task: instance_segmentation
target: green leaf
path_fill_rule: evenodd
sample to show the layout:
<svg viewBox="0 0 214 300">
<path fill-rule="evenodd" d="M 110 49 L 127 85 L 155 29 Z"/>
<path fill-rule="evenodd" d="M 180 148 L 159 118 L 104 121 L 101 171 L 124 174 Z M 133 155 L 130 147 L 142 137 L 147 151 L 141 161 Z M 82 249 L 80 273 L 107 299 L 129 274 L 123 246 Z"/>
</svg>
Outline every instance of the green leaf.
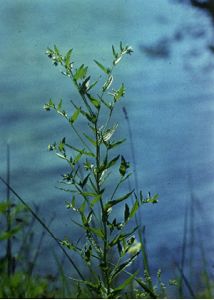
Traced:
<svg viewBox="0 0 214 300">
<path fill-rule="evenodd" d="M 112 272 L 111 276 L 110 274 L 110 279 L 111 281 L 120 273 L 124 270 L 131 265 L 134 260 L 138 256 L 139 252 L 137 253 L 123 263 L 118 266 L 116 266 Z"/>
<path fill-rule="evenodd" d="M 116 58 L 117 56 L 117 54 L 113 45 L 112 46 L 112 52 L 114 57 Z"/>
<path fill-rule="evenodd" d="M 64 148 L 65 144 L 65 137 L 59 142 L 58 147 L 58 149 L 61 153 L 62 151 L 64 155 L 65 153 L 65 146 Z"/>
<path fill-rule="evenodd" d="M 123 52 L 124 48 L 123 49 L 122 41 L 120 41 L 120 51 Z"/>
<path fill-rule="evenodd" d="M 97 115 L 93 114 L 95 113 L 91 113 L 89 114 L 90 113 L 86 113 L 84 114 L 89 121 L 93 123 L 95 123 L 97 119 Z"/>
<path fill-rule="evenodd" d="M 125 87 L 123 83 L 120 88 L 114 93 L 114 100 L 117 101 L 122 97 L 125 95 Z"/>
<path fill-rule="evenodd" d="M 88 76 L 82 83 L 79 87 L 79 90 L 81 94 L 84 94 L 88 91 L 90 79 L 90 76 Z"/>
<path fill-rule="evenodd" d="M 128 219 L 130 215 L 129 207 L 128 204 L 125 204 L 124 216 L 124 220 L 125 224 Z"/>
<path fill-rule="evenodd" d="M 130 213 L 129 218 L 130 220 L 133 216 L 134 218 L 134 216 L 137 211 L 139 207 L 139 203 L 137 199 L 136 200 L 132 208 Z"/>
<path fill-rule="evenodd" d="M 70 67 L 70 62 L 71 56 L 73 49 L 70 49 L 66 54 L 64 59 L 65 65 L 67 68 Z"/>
<path fill-rule="evenodd" d="M 92 249 L 91 245 L 89 245 L 88 249 L 87 247 L 84 253 L 84 258 L 86 262 L 90 262 L 91 255 Z"/>
<path fill-rule="evenodd" d="M 94 85 L 95 87 L 98 82 L 98 80 L 97 80 L 91 84 L 88 88 L 87 91 L 91 91 L 89 90 L 93 89 Z"/>
<path fill-rule="evenodd" d="M 52 100 L 51 98 L 48 103 L 44 105 L 44 109 L 47 111 L 50 111 L 51 108 L 54 108 L 55 110 L 55 105 Z"/>
<path fill-rule="evenodd" d="M 60 111 L 62 106 L 62 99 L 61 99 L 57 107 L 57 111 Z"/>
<path fill-rule="evenodd" d="M 122 177 L 123 176 L 126 174 L 126 170 L 129 168 L 130 164 L 127 162 L 126 161 L 124 157 L 122 155 L 121 158 L 121 164 L 119 170 L 119 171 Z"/>
<path fill-rule="evenodd" d="M 94 198 L 90 203 L 90 207 L 93 208 L 95 204 L 99 201 L 100 201 L 100 200 L 102 196 L 103 195 L 98 195 L 94 197 Z"/>
<path fill-rule="evenodd" d="M 84 181 L 82 181 L 78 184 L 81 186 L 82 190 L 83 188 L 87 183 L 88 179 L 90 175 L 89 173 L 83 180 Z"/>
<path fill-rule="evenodd" d="M 87 96 L 92 104 L 98 109 L 100 108 L 100 101 L 89 94 L 87 92 Z"/>
<path fill-rule="evenodd" d="M 103 92 L 104 92 L 109 89 L 109 88 L 113 82 L 113 77 L 114 76 L 110 75 L 107 80 L 104 84 L 102 88 Z"/>
<path fill-rule="evenodd" d="M 70 118 L 69 120 L 70 124 L 73 124 L 77 119 L 79 115 L 81 108 L 78 108 L 73 114 Z"/>
<path fill-rule="evenodd" d="M 54 45 L 54 50 L 57 55 L 60 55 L 59 51 L 56 45 Z"/>
<path fill-rule="evenodd" d="M 99 228 L 87 227 L 87 231 L 88 230 L 94 234 L 102 239 L 104 238 L 104 234 L 102 230 Z"/>
<path fill-rule="evenodd" d="M 138 228 L 138 226 L 136 227 L 134 227 L 133 230 L 132 230 L 129 232 L 124 234 L 120 234 L 114 237 L 112 241 L 109 242 L 109 247 L 112 247 L 118 243 L 118 241 L 123 241 L 134 233 Z"/>
<path fill-rule="evenodd" d="M 120 256 L 122 252 L 122 247 L 120 241 L 118 239 L 117 246 L 119 254 Z"/>
<path fill-rule="evenodd" d="M 126 141 L 126 139 L 121 139 L 123 140 L 118 140 L 118 141 L 113 143 L 109 143 L 107 147 L 109 149 L 114 149 L 112 148 L 116 147 Z"/>
<path fill-rule="evenodd" d="M 120 285 L 111 292 L 111 297 L 115 297 L 118 293 L 125 289 L 135 278 L 138 273 L 138 271 L 137 271 L 133 274 Z"/>
<path fill-rule="evenodd" d="M 147 198 L 147 203 L 153 203 L 154 204 L 158 202 L 158 198 L 159 196 L 160 195 L 156 194 L 152 197 Z"/>
<path fill-rule="evenodd" d="M 110 69 L 109 69 L 105 67 L 100 63 L 98 61 L 94 60 L 94 61 L 101 70 L 108 75 L 110 74 Z"/>
<path fill-rule="evenodd" d="M 75 81 L 85 78 L 85 75 L 86 77 L 88 67 L 85 67 L 84 64 L 80 66 L 76 71 L 73 77 L 73 78 Z"/>
<path fill-rule="evenodd" d="M 110 167 L 114 166 L 118 159 L 119 159 L 120 155 L 117 156 L 111 160 L 111 161 L 107 163 L 106 169 L 110 168 Z"/>
<path fill-rule="evenodd" d="M 67 202 L 66 207 L 66 208 L 70 209 L 70 208 L 74 210 L 74 211 L 78 211 L 78 209 L 76 207 L 76 199 L 74 195 L 73 194 L 71 203 L 69 202 Z"/>
<path fill-rule="evenodd" d="M 106 210 L 123 201 L 131 196 L 134 191 L 134 188 L 132 191 L 119 198 L 115 200 L 112 200 L 106 203 L 105 208 Z"/>
<path fill-rule="evenodd" d="M 85 151 L 85 149 L 79 149 L 77 148 L 72 145 L 66 143 L 65 146 L 66 146 L 74 150 L 75 150 L 75 151 L 87 156 L 91 157 L 95 157 L 95 154 L 91 152 Z"/>
<path fill-rule="evenodd" d="M 90 143 L 96 147 L 96 141 L 94 140 L 89 136 L 85 133 L 82 134 L 87 138 L 87 139 Z"/>
<path fill-rule="evenodd" d="M 97 195 L 97 193 L 89 192 L 81 192 L 81 196 L 82 195 L 86 197 L 96 197 Z"/>
<path fill-rule="evenodd" d="M 85 210 L 86 206 L 86 201 L 84 201 L 80 207 L 79 209 L 80 213 L 82 213 L 83 220 L 84 218 L 86 220 L 85 216 L 83 214 Z"/>
<path fill-rule="evenodd" d="M 159 196 L 160 195 L 156 194 L 153 196 L 152 197 L 149 191 L 148 194 L 146 198 L 144 199 L 142 192 L 141 190 L 140 192 L 140 202 L 143 203 L 150 203 L 154 204 L 158 202 L 158 198 Z"/>
<path fill-rule="evenodd" d="M 82 156 L 82 153 L 78 153 L 74 158 L 72 162 L 73 166 L 74 165 L 77 163 L 78 163 L 78 162 Z"/>
<path fill-rule="evenodd" d="M 100 97 L 99 97 L 101 101 L 108 109 L 112 110 L 112 104 L 107 102 Z"/>
</svg>

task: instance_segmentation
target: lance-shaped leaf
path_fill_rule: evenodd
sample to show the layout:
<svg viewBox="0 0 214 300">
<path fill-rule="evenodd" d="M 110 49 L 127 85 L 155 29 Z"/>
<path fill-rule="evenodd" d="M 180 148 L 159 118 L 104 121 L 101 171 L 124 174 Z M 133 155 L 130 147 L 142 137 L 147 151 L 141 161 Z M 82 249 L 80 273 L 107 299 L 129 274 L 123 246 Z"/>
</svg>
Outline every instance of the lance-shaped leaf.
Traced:
<svg viewBox="0 0 214 300">
<path fill-rule="evenodd" d="M 129 215 L 129 219 L 133 218 L 139 207 L 139 202 L 137 198 L 136 201 L 135 201 L 133 206 Z"/>
<path fill-rule="evenodd" d="M 124 222 L 126 223 L 130 215 L 130 212 L 128 204 L 125 204 L 124 217 Z"/>
<path fill-rule="evenodd" d="M 159 196 L 160 195 L 156 194 L 153 196 L 152 197 L 150 192 L 149 191 L 147 197 L 145 198 L 144 199 L 143 194 L 141 190 L 140 192 L 140 202 L 143 203 L 150 203 L 154 204 L 158 202 L 158 198 Z"/>
<path fill-rule="evenodd" d="M 104 84 L 102 88 L 103 92 L 104 92 L 109 89 L 111 85 L 113 82 L 113 77 L 114 76 L 110 75 L 107 80 Z"/>
<path fill-rule="evenodd" d="M 65 143 L 65 147 L 66 145 L 67 147 L 72 149 L 75 150 L 75 151 L 87 156 L 91 157 L 95 157 L 95 154 L 91 152 L 85 151 L 84 147 L 83 149 L 79 149 L 76 147 L 67 143 Z"/>
<path fill-rule="evenodd" d="M 84 224 L 87 220 L 87 219 L 84 214 L 84 212 L 86 208 L 86 200 L 84 201 L 83 202 L 80 207 L 79 210 L 80 214 L 81 213 L 84 220 Z"/>
<path fill-rule="evenodd" d="M 114 94 L 114 99 L 115 101 L 119 101 L 121 97 L 123 97 L 125 94 L 125 87 L 123 83 L 120 88 L 118 90 L 114 91 L 113 96 Z"/>
<path fill-rule="evenodd" d="M 90 203 L 90 207 L 93 208 L 95 204 L 99 201 L 100 201 L 101 197 L 103 196 L 101 195 L 97 195 L 97 197 L 96 195 Z"/>
<path fill-rule="evenodd" d="M 113 240 L 109 242 L 109 247 L 112 247 L 118 243 L 118 241 L 123 241 L 121 242 L 125 241 L 125 239 L 131 236 L 138 228 L 138 226 L 137 226 L 133 228 L 134 229 L 129 232 L 124 234 L 121 234 L 117 235 L 112 239 Z"/>
<path fill-rule="evenodd" d="M 124 157 L 122 155 L 121 158 L 121 162 L 119 170 L 120 173 L 123 177 L 126 173 L 126 171 L 129 167 L 131 165 L 127 162 L 126 161 Z"/>
<path fill-rule="evenodd" d="M 57 111 L 60 111 L 62 107 L 62 99 L 61 99 L 57 106 Z"/>
<path fill-rule="evenodd" d="M 76 206 L 76 199 L 74 195 L 73 194 L 72 201 L 71 202 L 67 202 L 66 204 L 66 208 L 70 209 L 71 208 L 73 210 L 78 212 L 78 208 Z"/>
<path fill-rule="evenodd" d="M 97 195 L 97 193 L 90 192 L 84 191 L 86 192 L 81 192 L 81 196 L 82 195 L 85 197 L 96 197 Z"/>
<path fill-rule="evenodd" d="M 57 55 L 60 55 L 60 53 L 56 45 L 54 45 L 54 50 Z"/>
<path fill-rule="evenodd" d="M 66 68 L 70 68 L 70 63 L 71 55 L 73 50 L 71 48 L 66 54 L 64 58 L 65 66 Z"/>
<path fill-rule="evenodd" d="M 113 45 L 112 46 L 112 52 L 114 57 L 116 58 L 118 54 L 117 54 Z"/>
<path fill-rule="evenodd" d="M 125 139 L 121 139 L 123 140 L 119 140 L 117 141 L 112 143 L 108 143 L 107 146 L 108 149 L 112 149 L 118 146 L 127 140 Z"/>
<path fill-rule="evenodd" d="M 85 94 L 87 92 L 90 85 L 90 76 L 88 76 L 79 86 L 79 90 L 81 94 Z"/>
<path fill-rule="evenodd" d="M 87 91 L 91 91 L 89 90 L 93 89 L 93 87 L 95 87 L 98 82 L 98 80 L 97 80 L 91 84 L 88 88 Z"/>
<path fill-rule="evenodd" d="M 96 141 L 89 136 L 85 133 L 83 133 L 83 134 L 92 145 L 96 146 Z"/>
<path fill-rule="evenodd" d="M 78 108 L 73 114 L 70 118 L 69 121 L 72 125 L 77 119 L 81 110 L 81 108 Z"/>
<path fill-rule="evenodd" d="M 85 263 L 89 263 L 91 258 L 92 248 L 92 246 L 90 245 L 87 247 L 86 248 L 84 252 L 84 260 L 87 262 Z"/>
<path fill-rule="evenodd" d="M 129 267 L 136 258 L 138 256 L 139 252 L 137 253 L 123 263 L 118 266 L 117 264 L 116 266 L 112 272 L 110 276 L 110 280 L 112 281 L 116 276 L 128 267 Z"/>
<path fill-rule="evenodd" d="M 46 111 L 50 111 L 51 108 L 55 109 L 55 105 L 52 100 L 51 98 L 48 103 L 44 105 L 44 108 Z"/>
<path fill-rule="evenodd" d="M 78 153 L 74 158 L 72 161 L 73 166 L 74 165 L 78 163 L 83 154 L 82 153 Z"/>
<path fill-rule="evenodd" d="M 102 239 L 104 238 L 104 234 L 102 230 L 99 228 L 87 227 L 87 231 L 88 230 L 94 234 Z"/>
<path fill-rule="evenodd" d="M 107 221 L 107 224 L 110 229 L 110 233 L 112 233 L 115 229 L 120 230 L 122 229 L 123 225 L 123 223 L 119 222 L 118 224 L 116 218 L 113 218 L 115 219 L 111 222 Z"/>
<path fill-rule="evenodd" d="M 118 159 L 119 159 L 120 155 L 117 156 L 111 160 L 111 161 L 107 163 L 106 169 L 110 168 L 110 167 L 114 166 Z"/>
<path fill-rule="evenodd" d="M 116 205 L 121 202 L 130 197 L 134 191 L 134 188 L 132 191 L 117 199 L 113 200 L 110 201 L 106 203 L 105 208 L 107 210 L 115 205 Z"/>
<path fill-rule="evenodd" d="M 110 69 L 105 67 L 100 63 L 96 60 L 94 60 L 94 61 L 101 70 L 108 75 L 110 74 Z"/>
<path fill-rule="evenodd" d="M 79 184 L 83 190 L 84 187 L 87 183 L 88 179 L 90 175 L 90 173 L 88 174 L 87 175 L 83 180 L 79 182 Z"/>
<path fill-rule="evenodd" d="M 129 277 L 121 284 L 116 288 L 115 287 L 111 293 L 111 298 L 115 298 L 120 292 L 130 285 L 130 283 L 134 280 L 138 273 L 138 271 L 137 271 Z"/>
<path fill-rule="evenodd" d="M 85 67 L 84 64 L 80 66 L 76 71 L 73 77 L 73 78 L 75 81 L 85 78 L 85 75 L 86 77 L 88 67 Z"/>
<path fill-rule="evenodd" d="M 91 95 L 87 93 L 87 96 L 92 104 L 98 109 L 100 108 L 100 100 L 99 100 L 95 98 Z"/>
</svg>

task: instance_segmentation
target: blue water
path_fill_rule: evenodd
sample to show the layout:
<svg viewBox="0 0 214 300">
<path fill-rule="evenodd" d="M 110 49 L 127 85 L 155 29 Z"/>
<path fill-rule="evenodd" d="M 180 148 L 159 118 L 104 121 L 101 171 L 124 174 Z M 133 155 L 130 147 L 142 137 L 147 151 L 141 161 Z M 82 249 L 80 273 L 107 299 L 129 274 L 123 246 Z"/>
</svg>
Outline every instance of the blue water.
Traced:
<svg viewBox="0 0 214 300">
<path fill-rule="evenodd" d="M 0 116 L 0 141 L 1 157 L 0 174 L 5 177 L 6 157 L 6 143 L 11 144 L 12 185 L 25 200 L 39 205 L 41 213 L 47 222 L 55 214 L 55 219 L 51 227 L 62 239 L 68 233 L 75 241 L 75 230 L 70 221 L 70 216 L 64 205 L 67 196 L 55 188 L 59 175 L 64 172 L 63 162 L 47 151 L 47 145 L 71 133 L 62 120 L 53 113 L 45 113 L 42 108 L 51 96 L 57 102 L 61 97 L 65 102 L 75 96 L 70 84 L 50 62 L 45 55 L 46 48 L 55 44 L 64 52 L 73 47 L 76 61 L 85 63 L 97 74 L 93 62 L 95 58 L 107 65 L 111 58 L 111 44 L 117 45 L 121 40 L 135 48 L 134 54 L 126 59 L 117 70 L 118 78 L 125 83 L 127 91 L 124 102 L 120 104 L 115 117 L 121 125 L 119 129 L 122 136 L 128 137 L 127 125 L 122 114 L 122 106 L 125 105 L 129 115 L 133 136 L 139 185 L 144 192 L 159 193 L 159 204 L 142 208 L 142 221 L 146 226 L 148 248 L 151 256 L 151 262 L 154 270 L 160 267 L 168 272 L 172 265 L 173 260 L 179 261 L 179 251 L 183 237 L 183 227 L 185 206 L 191 203 L 191 195 L 200 200 L 200 209 L 196 211 L 195 227 L 203 231 L 203 239 L 212 264 L 211 252 L 213 245 L 212 233 L 210 229 L 213 224 L 214 141 L 213 137 L 214 117 L 214 105 L 213 72 L 208 69 L 213 62 L 214 57 L 208 55 L 205 48 L 207 39 L 211 39 L 212 35 L 211 23 L 206 15 L 187 6 L 178 5 L 166 0 L 159 1 L 125 0 L 110 1 L 88 0 L 51 0 L 41 1 L 10 0 L 1 2 L 0 15 L 0 36 L 1 40 L 0 55 L 1 62 L 0 101 L 1 105 Z M 187 35 L 180 43 L 171 45 L 171 55 L 166 59 L 148 58 L 142 51 L 142 45 L 152 43 L 166 35 L 171 36 L 176 29 L 183 25 L 196 26 L 200 20 L 200 28 L 206 28 L 206 39 L 194 39 Z M 122 150 L 131 162 L 130 140 Z M 189 53 L 195 49 L 202 52 L 202 55 L 187 59 Z M 49 255 L 51 251 L 47 244 L 44 251 Z M 4 198 L 4 187 L 0 185 L 0 190 Z M 74 144 L 76 139 L 72 136 Z"/>
</svg>

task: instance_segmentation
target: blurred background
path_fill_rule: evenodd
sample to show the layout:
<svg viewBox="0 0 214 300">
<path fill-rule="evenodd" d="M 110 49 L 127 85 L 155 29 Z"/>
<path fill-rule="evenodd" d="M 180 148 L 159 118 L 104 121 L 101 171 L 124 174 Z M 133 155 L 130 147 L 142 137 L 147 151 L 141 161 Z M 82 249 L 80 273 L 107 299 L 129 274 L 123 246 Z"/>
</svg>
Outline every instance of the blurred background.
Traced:
<svg viewBox="0 0 214 300">
<path fill-rule="evenodd" d="M 63 162 L 47 150 L 47 145 L 68 135 L 75 144 L 75 138 L 61 118 L 52 113 L 45 112 L 42 107 L 51 98 L 58 103 L 61 97 L 65 103 L 75 96 L 70 82 L 60 74 L 60 70 L 54 67 L 45 55 L 46 48 L 56 44 L 63 53 L 74 48 L 74 60 L 89 66 L 91 73 L 97 76 L 98 71 L 92 60 L 96 59 L 107 66 L 111 61 L 111 45 L 118 46 L 120 41 L 133 47 L 135 53 L 130 57 L 126 57 L 117 70 L 118 83 L 124 82 L 126 89 L 126 96 L 119 105 L 115 118 L 119 124 L 119 135 L 127 138 L 127 144 L 122 149 L 123 153 L 132 164 L 131 142 L 133 142 L 135 157 L 134 171 L 137 176 L 139 188 L 144 192 L 159 193 L 159 202 L 156 206 L 145 206 L 139 214 L 146 229 L 147 247 L 153 274 L 160 267 L 166 279 L 173 277 L 176 271 L 176 263 L 180 263 L 185 231 L 188 248 L 186 257 L 187 263 L 192 268 L 185 271 L 196 274 L 203 266 L 199 245 L 203 244 L 210 274 L 213 274 L 213 247 L 214 179 L 214 48 L 213 30 L 214 1 L 132 0 L 103 1 L 97 0 L 39 0 L 35 1 L 19 0 L 2 0 L 0 11 L 0 57 L 1 61 L 0 74 L 0 148 L 1 154 L 0 175 L 6 178 L 6 144 L 10 143 L 11 153 L 11 185 L 29 204 L 39 206 L 39 213 L 47 223 L 54 217 L 51 228 L 59 238 L 69 237 L 73 240 L 77 239 L 77 233 L 70 220 L 72 216 L 65 206 L 68 195 L 56 189 L 57 182 L 65 169 Z M 46 263 L 37 266 L 40 271 L 51 272 L 55 269 L 52 253 L 55 246 L 48 237 L 43 245 L 40 262 L 45 258 Z M 122 112 L 123 105 L 127 109 L 134 141 L 129 140 L 127 123 Z M 1 199 L 5 198 L 5 186 L 0 185 Z M 68 269 L 69 275 L 73 271 Z"/>
</svg>

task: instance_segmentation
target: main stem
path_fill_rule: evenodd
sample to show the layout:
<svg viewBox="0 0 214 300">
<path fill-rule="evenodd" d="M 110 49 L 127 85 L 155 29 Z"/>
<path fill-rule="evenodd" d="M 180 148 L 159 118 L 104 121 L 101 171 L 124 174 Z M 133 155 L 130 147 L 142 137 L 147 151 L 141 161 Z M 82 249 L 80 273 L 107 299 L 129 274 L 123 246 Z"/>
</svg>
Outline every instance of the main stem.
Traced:
<svg viewBox="0 0 214 300">
<path fill-rule="evenodd" d="M 108 251 L 108 241 L 107 222 L 107 216 L 105 211 L 102 196 L 100 200 L 102 219 L 103 227 L 104 231 L 103 246 L 103 256 L 102 258 L 103 270 L 108 295 L 110 292 L 109 272 L 108 267 L 108 261 L 107 263 L 108 255 L 107 257 Z M 100 183 L 100 177 L 101 175 L 99 169 L 100 171 L 100 144 L 98 130 L 98 120 L 99 112 L 98 110 L 97 119 L 94 126 L 95 126 L 96 140 L 96 187 L 98 196 L 101 192 Z"/>
</svg>

